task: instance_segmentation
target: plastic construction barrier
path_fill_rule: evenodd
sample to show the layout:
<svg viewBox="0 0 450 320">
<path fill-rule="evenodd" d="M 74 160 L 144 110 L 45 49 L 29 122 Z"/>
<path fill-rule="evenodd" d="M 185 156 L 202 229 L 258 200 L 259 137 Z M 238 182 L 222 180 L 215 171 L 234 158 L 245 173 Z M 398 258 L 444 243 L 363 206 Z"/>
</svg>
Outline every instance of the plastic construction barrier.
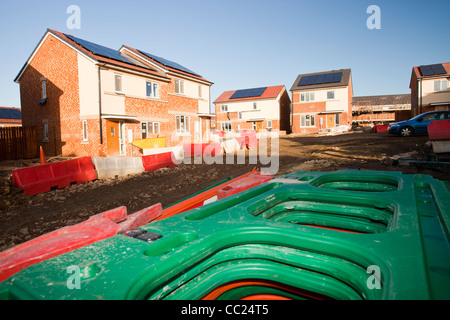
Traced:
<svg viewBox="0 0 450 320">
<path fill-rule="evenodd" d="M 450 120 L 440 120 L 438 121 L 432 121 L 428 126 L 428 133 L 430 140 L 450 140 Z"/>
<path fill-rule="evenodd" d="M 64 188 L 74 183 L 83 183 L 95 180 L 97 177 L 92 161 L 90 157 L 83 157 L 74 159 L 31 167 L 13 170 L 12 173 L 12 179 L 13 185 L 23 189 L 25 194 L 30 195 L 34 195 L 50 191 L 53 188 Z"/>
<path fill-rule="evenodd" d="M 98 179 L 106 179 L 113 178 L 117 176 L 121 177 L 126 176 L 132 174 L 138 174 L 146 171 L 145 170 L 141 157 L 93 157 L 92 159 Z"/>
<path fill-rule="evenodd" d="M 447 183 L 422 174 L 407 175 L 400 172 L 378 172 L 349 170 L 334 172 L 296 172 L 273 179 L 260 185 L 210 204 L 155 221 L 124 234 L 119 234 L 78 249 L 32 265 L 0 283 L 0 297 L 4 299 L 107 299 L 193 300 L 202 299 L 280 299 L 407 300 L 450 299 L 450 250 L 449 246 L 450 194 Z M 68 290 L 66 267 L 75 265 L 84 271 L 88 263 L 92 272 L 84 272 L 80 280 L 80 290 Z"/>
<path fill-rule="evenodd" d="M 37 263 L 90 244 L 113 236 L 121 232 L 125 232 L 139 227 L 150 222 L 157 217 L 162 214 L 162 209 L 161 204 L 158 204 L 127 216 L 127 211 L 125 207 L 115 209 L 99 214 L 93 216 L 88 220 L 73 226 L 65 227 L 44 235 L 0 253 L 0 281 L 3 281 L 19 271 Z"/>
<path fill-rule="evenodd" d="M 387 131 L 387 129 L 389 125 L 374 125 L 374 133 L 386 133 Z"/>
<path fill-rule="evenodd" d="M 145 171 L 154 171 L 163 168 L 170 167 L 174 167 L 178 165 L 179 161 L 175 159 L 175 156 L 173 152 L 165 152 L 167 153 L 162 153 L 150 155 L 142 156 L 142 161 Z"/>
<path fill-rule="evenodd" d="M 219 200 L 241 192 L 249 189 L 269 181 L 272 179 L 272 176 L 267 175 L 263 175 L 259 172 L 250 175 L 250 176 L 243 178 L 228 185 L 217 192 L 217 197 Z"/>
</svg>

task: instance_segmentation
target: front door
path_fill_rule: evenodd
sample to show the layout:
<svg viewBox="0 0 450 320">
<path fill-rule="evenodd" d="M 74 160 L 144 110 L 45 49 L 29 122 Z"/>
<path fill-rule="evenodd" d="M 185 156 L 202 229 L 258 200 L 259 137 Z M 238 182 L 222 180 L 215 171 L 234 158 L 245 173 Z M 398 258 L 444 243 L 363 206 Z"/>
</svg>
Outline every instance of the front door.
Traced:
<svg viewBox="0 0 450 320">
<path fill-rule="evenodd" d="M 335 114 L 328 114 L 327 117 L 327 128 L 331 128 L 335 127 Z"/>
<path fill-rule="evenodd" d="M 256 122 L 256 128 L 257 132 L 261 132 L 260 131 L 262 128 L 262 122 L 260 121 L 258 122 Z"/>
<path fill-rule="evenodd" d="M 108 156 L 115 156 L 120 155 L 120 150 L 119 129 L 119 123 L 106 120 L 107 138 L 107 152 Z"/>
</svg>

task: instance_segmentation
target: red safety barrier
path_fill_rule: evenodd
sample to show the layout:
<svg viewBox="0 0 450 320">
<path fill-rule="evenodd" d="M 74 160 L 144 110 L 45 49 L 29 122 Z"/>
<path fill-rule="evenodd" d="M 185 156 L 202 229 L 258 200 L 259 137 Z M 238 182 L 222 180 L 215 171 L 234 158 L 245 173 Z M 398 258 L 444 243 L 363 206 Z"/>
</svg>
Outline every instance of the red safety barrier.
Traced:
<svg viewBox="0 0 450 320">
<path fill-rule="evenodd" d="M 386 133 L 387 131 L 387 127 L 388 129 L 389 125 L 374 125 L 374 133 Z"/>
<path fill-rule="evenodd" d="M 450 120 L 440 120 L 438 121 L 432 121 L 428 127 L 428 133 L 430 140 L 450 140 Z"/>
<path fill-rule="evenodd" d="M 32 265 L 51 258 L 74 250 L 93 243 L 113 236 L 122 231 L 125 231 L 142 226 L 162 215 L 162 207 L 160 203 L 127 216 L 127 207 L 122 207 L 111 210 L 92 216 L 89 220 L 75 225 L 62 228 L 39 237 L 19 245 L 0 253 L 0 281 L 7 279 L 12 275 Z"/>
<path fill-rule="evenodd" d="M 183 146 L 184 154 L 185 157 L 205 156 L 209 156 L 213 157 L 221 152 L 221 148 L 220 143 L 194 143 L 192 144 L 186 144 Z"/>
<path fill-rule="evenodd" d="M 154 171 L 160 169 L 160 168 L 173 167 L 177 166 L 178 164 L 175 159 L 175 157 L 172 152 L 166 152 L 168 153 L 163 153 L 150 155 L 142 156 L 142 159 L 143 165 L 146 171 Z"/>
<path fill-rule="evenodd" d="M 228 185 L 217 192 L 217 198 L 222 199 L 241 192 L 249 189 L 269 181 L 273 178 L 267 175 L 261 175 L 259 172 L 243 178 Z"/>
<path fill-rule="evenodd" d="M 83 183 L 97 179 L 94 167 L 90 157 L 84 157 L 75 159 L 53 163 L 12 170 L 12 179 L 13 185 L 23 189 L 25 194 L 30 195 L 34 195 L 50 191 L 53 188 L 64 188 L 73 183 Z"/>
<path fill-rule="evenodd" d="M 241 133 L 241 138 L 244 138 L 244 142 L 246 147 L 250 149 L 258 146 L 258 141 L 255 130 L 242 130 Z M 239 139 L 238 142 L 240 142 Z"/>
</svg>

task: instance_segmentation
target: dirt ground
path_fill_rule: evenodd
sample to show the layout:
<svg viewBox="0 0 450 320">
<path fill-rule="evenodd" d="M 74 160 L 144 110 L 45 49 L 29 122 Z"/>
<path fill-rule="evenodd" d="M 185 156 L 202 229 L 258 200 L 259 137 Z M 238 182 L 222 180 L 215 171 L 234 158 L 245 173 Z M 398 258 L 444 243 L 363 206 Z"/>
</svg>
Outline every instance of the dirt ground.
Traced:
<svg viewBox="0 0 450 320">
<path fill-rule="evenodd" d="M 0 252 L 11 247 L 62 227 L 76 224 L 86 220 L 92 215 L 125 205 L 130 214 L 157 203 L 166 207 L 229 177 L 237 177 L 254 169 L 268 166 L 260 164 L 214 164 L 182 164 L 177 167 L 125 177 L 103 180 L 98 180 L 65 188 L 34 196 L 26 196 L 21 190 L 11 186 L 11 169 L 30 165 L 31 161 L 9 161 L 0 164 Z M 333 171 L 351 169 L 386 171 L 400 171 L 410 174 L 418 173 L 429 174 L 440 180 L 450 181 L 450 172 L 432 169 L 421 169 L 414 166 L 400 166 L 385 160 L 395 155 L 415 151 L 418 156 L 428 149 L 425 144 L 428 140 L 427 136 L 404 138 L 382 134 L 355 132 L 337 135 L 323 136 L 316 135 L 280 138 L 279 161 L 279 169 L 277 175 L 282 175 L 296 171 Z"/>
</svg>

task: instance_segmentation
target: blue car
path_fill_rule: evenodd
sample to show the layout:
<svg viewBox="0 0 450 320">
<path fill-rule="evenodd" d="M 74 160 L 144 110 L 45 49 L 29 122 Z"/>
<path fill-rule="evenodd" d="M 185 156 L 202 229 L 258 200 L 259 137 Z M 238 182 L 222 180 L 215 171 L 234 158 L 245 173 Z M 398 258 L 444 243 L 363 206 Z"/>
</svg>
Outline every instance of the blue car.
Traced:
<svg viewBox="0 0 450 320">
<path fill-rule="evenodd" d="M 397 134 L 401 136 L 406 137 L 411 136 L 415 134 L 428 134 L 428 125 L 433 121 L 450 119 L 450 111 L 435 111 L 431 112 L 424 113 L 412 118 L 412 119 L 395 123 L 389 125 L 387 132 L 391 134 Z"/>
</svg>

